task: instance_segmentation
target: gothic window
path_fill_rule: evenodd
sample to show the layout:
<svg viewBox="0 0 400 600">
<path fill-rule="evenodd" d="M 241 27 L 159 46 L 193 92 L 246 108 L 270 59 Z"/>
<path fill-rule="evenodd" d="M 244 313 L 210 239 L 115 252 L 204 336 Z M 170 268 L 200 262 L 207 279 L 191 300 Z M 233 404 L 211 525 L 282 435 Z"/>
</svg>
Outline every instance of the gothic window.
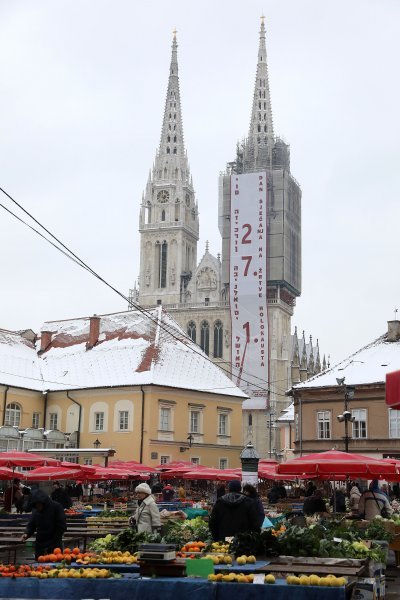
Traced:
<svg viewBox="0 0 400 600">
<path fill-rule="evenodd" d="M 267 127 L 265 124 L 264 128 L 264 132 L 267 132 Z"/>
<path fill-rule="evenodd" d="M 221 321 L 217 320 L 214 324 L 214 358 L 222 358 L 223 354 L 223 325 Z"/>
<path fill-rule="evenodd" d="M 173 128 L 174 132 L 176 129 L 176 125 L 174 125 Z"/>
<path fill-rule="evenodd" d="M 262 93 L 260 90 L 259 95 L 260 99 L 262 97 Z"/>
<path fill-rule="evenodd" d="M 261 130 L 261 125 L 258 125 L 258 132 L 262 131 Z"/>
<path fill-rule="evenodd" d="M 170 154 L 170 149 L 171 148 L 167 147 L 167 154 Z"/>
<path fill-rule="evenodd" d="M 178 148 L 174 147 L 173 152 L 175 154 L 177 154 L 177 149 Z"/>
<path fill-rule="evenodd" d="M 260 86 L 262 86 L 262 79 L 260 79 Z"/>
<path fill-rule="evenodd" d="M 202 350 L 208 355 L 209 355 L 209 323 L 206 321 L 202 321 L 201 326 L 201 336 L 200 345 Z"/>
<path fill-rule="evenodd" d="M 262 117 L 261 118 L 261 113 L 259 113 L 259 121 L 261 121 Z"/>
<path fill-rule="evenodd" d="M 259 109 L 261 109 L 261 102 L 259 102 Z"/>
<path fill-rule="evenodd" d="M 174 141 L 175 144 L 177 140 L 177 136 L 175 134 L 174 138 L 173 142 Z"/>
<path fill-rule="evenodd" d="M 179 199 L 176 199 L 175 206 L 175 221 L 177 221 L 179 220 L 180 212 L 180 206 Z"/>
<path fill-rule="evenodd" d="M 196 343 L 196 325 L 194 321 L 190 321 L 188 324 L 187 329 L 188 336 L 190 337 L 192 341 Z"/>
<path fill-rule="evenodd" d="M 163 241 L 161 245 L 159 242 L 155 245 L 158 253 L 158 279 L 159 283 L 158 288 L 166 288 L 167 272 L 167 251 L 168 247 L 166 241 Z"/>
<path fill-rule="evenodd" d="M 263 95 L 264 99 L 266 97 L 266 93 L 264 90 Z"/>
<path fill-rule="evenodd" d="M 175 179 L 178 179 L 179 174 L 179 170 L 177 167 L 175 170 Z"/>
<path fill-rule="evenodd" d="M 171 140 L 171 139 L 169 135 L 168 134 L 167 141 L 170 142 Z"/>
<path fill-rule="evenodd" d="M 176 113 L 174 113 L 174 120 L 176 120 Z"/>
<path fill-rule="evenodd" d="M 169 115 L 169 119 L 171 119 L 171 112 Z"/>
<path fill-rule="evenodd" d="M 248 426 L 251 427 L 253 423 L 253 420 L 252 415 L 250 412 L 248 415 Z"/>
<path fill-rule="evenodd" d="M 169 131 L 171 131 L 171 125 L 168 126 Z"/>
<path fill-rule="evenodd" d="M 264 120 L 266 120 L 266 112 L 264 115 Z"/>
<path fill-rule="evenodd" d="M 264 110 L 266 110 L 266 102 L 264 102 Z"/>
<path fill-rule="evenodd" d="M 165 214 L 165 210 L 162 210 L 161 215 L 161 221 L 164 222 L 165 220 L 166 215 Z"/>
</svg>

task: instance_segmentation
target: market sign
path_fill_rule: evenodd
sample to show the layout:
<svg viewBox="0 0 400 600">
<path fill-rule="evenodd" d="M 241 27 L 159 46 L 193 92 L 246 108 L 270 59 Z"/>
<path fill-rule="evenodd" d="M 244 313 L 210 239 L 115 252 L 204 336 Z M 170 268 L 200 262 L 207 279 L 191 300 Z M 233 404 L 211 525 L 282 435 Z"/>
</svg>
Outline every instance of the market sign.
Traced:
<svg viewBox="0 0 400 600">
<path fill-rule="evenodd" d="M 268 381 L 269 371 L 267 297 L 267 216 L 268 204 L 266 172 L 231 175 L 231 227 L 230 250 L 230 292 L 232 365 L 237 384 L 251 396 L 265 396 L 267 404 L 267 384 L 262 382 Z M 255 383 L 254 389 L 248 382 Z M 260 390 L 260 386 L 266 389 Z"/>
<path fill-rule="evenodd" d="M 395 409 L 400 409 L 400 370 L 386 374 L 386 403 L 390 408 Z"/>
</svg>

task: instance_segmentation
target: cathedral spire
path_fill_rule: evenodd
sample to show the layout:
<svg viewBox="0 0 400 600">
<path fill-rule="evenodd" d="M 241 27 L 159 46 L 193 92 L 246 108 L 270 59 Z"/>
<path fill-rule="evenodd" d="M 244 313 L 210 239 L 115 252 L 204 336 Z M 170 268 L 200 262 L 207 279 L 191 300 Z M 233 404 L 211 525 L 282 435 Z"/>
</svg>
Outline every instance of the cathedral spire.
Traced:
<svg viewBox="0 0 400 600">
<path fill-rule="evenodd" d="M 272 146 L 274 138 L 271 104 L 269 84 L 267 59 L 266 44 L 266 32 L 264 20 L 265 16 L 261 16 L 261 26 L 259 34 L 259 40 L 258 59 L 253 99 L 253 104 L 249 132 L 249 141 L 251 145 L 256 146 L 264 145 L 268 143 Z"/>
<path fill-rule="evenodd" d="M 183 136 L 182 116 L 179 83 L 179 77 L 177 51 L 178 45 L 177 43 L 176 30 L 174 30 L 173 35 L 171 59 L 170 65 L 168 85 L 160 144 L 159 155 L 165 157 L 169 155 L 172 157 L 186 158 Z"/>
</svg>

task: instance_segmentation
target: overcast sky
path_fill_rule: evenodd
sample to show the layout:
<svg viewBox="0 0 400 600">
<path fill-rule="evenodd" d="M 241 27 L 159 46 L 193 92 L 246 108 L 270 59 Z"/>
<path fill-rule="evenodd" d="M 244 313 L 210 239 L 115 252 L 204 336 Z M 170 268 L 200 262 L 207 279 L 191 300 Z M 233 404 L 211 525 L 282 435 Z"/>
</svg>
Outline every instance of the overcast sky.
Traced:
<svg viewBox="0 0 400 600">
<path fill-rule="evenodd" d="M 178 50 L 185 139 L 200 210 L 199 259 L 208 238 L 213 254 L 221 250 L 217 225 L 218 175 L 234 157 L 236 141 L 247 134 L 256 66 L 260 15 L 266 14 L 268 60 L 275 131 L 291 145 L 291 171 L 302 187 L 303 290 L 292 323 L 320 340 L 320 347 L 334 363 L 384 332 L 400 301 L 399 253 L 400 221 L 399 35 L 400 7 L 398 0 L 259 0 L 153 1 L 125 0 L 0 0 L 0 184 L 99 272 L 125 293 L 133 286 L 139 267 L 138 213 L 141 196 L 158 146 L 166 91 L 173 27 L 178 28 Z M 125 310 L 125 302 L 11 218 L 0 207 L 0 328 L 37 330 L 43 321 Z"/>
</svg>

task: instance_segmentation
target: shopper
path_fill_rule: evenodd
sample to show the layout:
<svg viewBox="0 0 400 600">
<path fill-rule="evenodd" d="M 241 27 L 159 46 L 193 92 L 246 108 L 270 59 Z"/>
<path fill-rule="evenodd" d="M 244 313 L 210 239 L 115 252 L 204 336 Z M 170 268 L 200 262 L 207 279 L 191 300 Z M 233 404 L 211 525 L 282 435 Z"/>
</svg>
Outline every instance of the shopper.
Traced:
<svg viewBox="0 0 400 600">
<path fill-rule="evenodd" d="M 225 485 L 221 483 L 221 484 L 218 485 L 216 491 L 216 497 L 217 499 L 221 497 L 226 494 L 226 490 Z"/>
<path fill-rule="evenodd" d="M 221 541 L 238 533 L 248 531 L 260 531 L 259 521 L 260 519 L 254 505 L 254 501 L 249 497 L 241 493 L 241 483 L 237 480 L 229 482 L 228 493 L 218 499 L 214 505 L 209 520 L 209 526 L 212 536 L 215 541 Z"/>
<path fill-rule="evenodd" d="M 154 498 L 151 494 L 151 489 L 147 483 L 140 483 L 135 489 L 138 500 L 138 506 L 133 518 L 130 522 L 131 525 L 136 526 L 138 533 L 145 532 L 156 532 L 160 530 L 161 526 L 161 522 L 159 510 Z"/>
<path fill-rule="evenodd" d="M 256 489 L 253 485 L 247 483 L 243 487 L 243 494 L 247 496 L 252 499 L 254 504 L 254 508 L 259 518 L 258 521 L 259 527 L 261 528 L 265 518 L 264 506 L 260 498 Z"/>
<path fill-rule="evenodd" d="M 274 482 L 271 489 L 270 490 L 267 495 L 269 503 L 272 504 L 276 504 L 279 500 L 281 498 L 281 494 L 277 482 Z"/>
<path fill-rule="evenodd" d="M 387 516 L 391 515 L 393 511 L 386 495 L 380 491 L 378 480 L 373 480 L 370 484 L 369 489 L 361 495 L 358 506 L 358 512 L 361 517 L 367 520 L 371 520 L 377 515 Z"/>
<path fill-rule="evenodd" d="M 342 488 L 336 488 L 331 495 L 330 504 L 333 508 L 334 512 L 341 513 L 345 513 L 346 511 L 346 497 Z"/>
<path fill-rule="evenodd" d="M 312 495 L 305 498 L 303 507 L 303 511 L 304 515 L 309 516 L 313 515 L 317 513 L 327 513 L 326 503 L 323 499 L 321 490 L 316 489 Z"/>
<path fill-rule="evenodd" d="M 27 525 L 26 531 L 21 538 L 21 542 L 25 542 L 27 538 L 31 536 L 36 532 L 35 553 L 36 560 L 40 555 L 52 553 L 56 547 L 62 548 L 62 537 L 67 528 L 65 515 L 62 507 L 59 503 L 54 501 L 40 489 L 32 493 L 31 501 L 32 513 Z"/>
<path fill-rule="evenodd" d="M 4 510 L 11 513 L 13 505 L 14 507 L 20 499 L 22 495 L 20 484 L 20 479 L 14 478 L 6 489 L 4 493 Z"/>
<path fill-rule="evenodd" d="M 29 487 L 24 486 L 21 491 L 21 497 L 16 501 L 15 505 L 18 513 L 21 514 L 24 512 L 30 512 L 31 506 L 31 491 Z"/>
<path fill-rule="evenodd" d="M 349 500 L 350 508 L 351 509 L 353 514 L 358 514 L 359 501 L 361 496 L 361 493 L 357 484 L 355 483 L 354 482 L 350 490 Z"/>
<path fill-rule="evenodd" d="M 315 485 L 312 481 L 309 481 L 306 488 L 305 493 L 305 497 L 308 497 L 313 495 L 317 489 Z"/>
<path fill-rule="evenodd" d="M 68 509 L 72 506 L 72 502 L 70 497 L 65 489 L 61 485 L 58 481 L 55 481 L 53 485 L 53 491 L 51 495 L 52 500 L 59 503 L 64 509 Z"/>
<path fill-rule="evenodd" d="M 175 495 L 175 491 L 173 487 L 169 484 L 167 484 L 162 490 L 163 501 L 166 502 L 171 502 L 173 499 Z"/>
</svg>

